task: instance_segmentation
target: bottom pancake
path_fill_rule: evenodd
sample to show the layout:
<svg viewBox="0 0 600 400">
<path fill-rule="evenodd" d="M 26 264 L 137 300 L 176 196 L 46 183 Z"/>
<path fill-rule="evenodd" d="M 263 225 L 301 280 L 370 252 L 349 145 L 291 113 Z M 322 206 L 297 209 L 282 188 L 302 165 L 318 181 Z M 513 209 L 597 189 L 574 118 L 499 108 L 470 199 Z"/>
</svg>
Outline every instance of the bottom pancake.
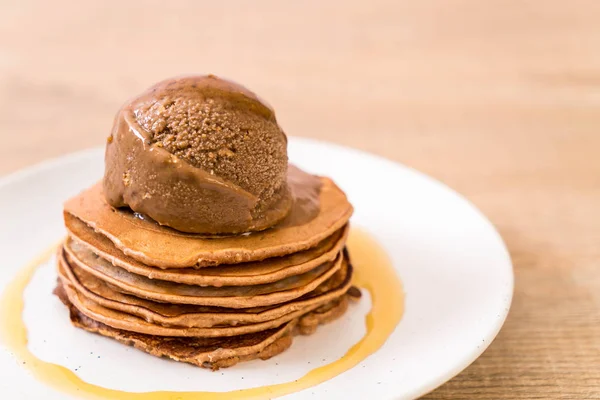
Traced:
<svg viewBox="0 0 600 400">
<path fill-rule="evenodd" d="M 55 293 L 68 308 L 73 325 L 82 329 L 109 337 L 158 357 L 165 357 L 178 361 L 216 370 L 220 368 L 233 366 L 239 362 L 248 361 L 259 358 L 265 360 L 270 358 L 284 351 L 291 345 L 293 334 L 310 334 L 314 332 L 319 324 L 330 322 L 344 314 L 348 306 L 348 299 L 353 297 L 349 294 L 343 296 L 336 302 L 330 303 L 294 320 L 288 322 L 276 328 L 248 334 L 230 337 L 206 338 L 170 337 L 147 335 L 109 327 L 86 316 L 70 303 L 65 290 L 59 280 Z"/>
</svg>

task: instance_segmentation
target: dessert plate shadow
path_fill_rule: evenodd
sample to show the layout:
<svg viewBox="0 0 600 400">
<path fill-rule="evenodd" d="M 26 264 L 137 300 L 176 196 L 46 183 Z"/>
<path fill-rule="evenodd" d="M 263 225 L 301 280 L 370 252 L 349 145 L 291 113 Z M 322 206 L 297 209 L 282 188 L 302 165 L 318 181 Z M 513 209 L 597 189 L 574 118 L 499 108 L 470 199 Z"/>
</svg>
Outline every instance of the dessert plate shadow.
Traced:
<svg viewBox="0 0 600 400">
<path fill-rule="evenodd" d="M 291 162 L 311 173 L 329 176 L 346 192 L 355 209 L 351 223 L 368 232 L 387 252 L 404 288 L 405 294 L 404 316 L 383 347 L 355 367 L 320 385 L 286 396 L 294 399 L 335 397 L 335 392 L 348 399 L 412 399 L 427 393 L 453 377 L 475 360 L 495 338 L 508 314 L 513 292 L 513 273 L 510 258 L 502 240 L 490 222 L 469 202 L 442 184 L 420 173 L 388 160 L 356 150 L 308 139 L 290 138 L 288 151 Z M 103 172 L 103 149 L 92 149 L 43 163 L 0 179 L 0 283 L 2 293 L 18 271 L 65 235 L 62 219 L 62 203 L 99 179 Z M 19 366 L 10 351 L 0 343 L 0 397 L 26 399 L 64 399 L 65 395 L 37 382 L 25 367 Z M 322 348 L 323 335 L 316 334 L 305 338 L 306 348 L 301 355 L 303 365 L 310 358 L 321 359 L 320 354 L 311 354 L 312 349 Z M 85 368 L 65 361 L 63 365 L 85 379 Z M 49 293 L 37 293 L 51 302 L 59 302 Z M 30 339 L 43 338 L 43 332 L 31 332 Z M 256 385 L 270 384 L 269 377 L 263 376 Z M 148 376 L 138 370 L 139 379 L 148 381 Z M 261 369 L 261 362 L 255 362 L 251 368 Z M 278 356 L 262 363 L 277 363 Z M 294 360 L 289 356 L 285 362 L 293 366 Z M 196 374 L 212 374 L 199 368 Z M 113 362 L 125 363 L 124 358 Z M 92 335 L 93 341 L 102 339 Z"/>
</svg>

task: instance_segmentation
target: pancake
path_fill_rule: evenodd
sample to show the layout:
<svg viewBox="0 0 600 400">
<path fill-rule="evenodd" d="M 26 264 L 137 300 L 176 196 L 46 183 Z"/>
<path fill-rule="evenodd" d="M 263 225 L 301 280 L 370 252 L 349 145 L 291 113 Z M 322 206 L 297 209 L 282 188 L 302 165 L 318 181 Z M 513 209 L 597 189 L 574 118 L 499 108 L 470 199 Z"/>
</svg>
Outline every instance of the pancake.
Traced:
<svg viewBox="0 0 600 400">
<path fill-rule="evenodd" d="M 126 255 L 115 247 L 113 243 L 104 236 L 96 232 L 80 220 L 67 213 L 64 219 L 71 238 L 87 246 L 97 255 L 130 272 L 150 278 L 201 286 L 243 286 L 274 282 L 292 276 L 304 273 L 328 261 L 333 261 L 345 243 L 349 229 L 348 224 L 319 243 L 313 248 L 286 256 L 269 258 L 263 261 L 194 269 L 190 268 L 180 269 L 162 269 L 148 266 Z"/>
<path fill-rule="evenodd" d="M 331 179 L 322 177 L 320 181 L 319 200 L 320 207 L 317 214 L 307 219 L 305 205 L 308 199 L 303 199 L 304 191 L 294 187 L 294 183 L 290 181 L 291 189 L 295 196 L 291 212 L 283 222 L 268 230 L 236 236 L 214 238 L 179 232 L 126 210 L 112 208 L 105 201 L 102 190 L 102 184 L 98 183 L 66 202 L 64 209 L 65 219 L 68 220 L 69 215 L 76 217 L 113 242 L 116 247 L 127 255 L 149 266 L 168 268 L 200 267 L 256 261 L 291 254 L 311 248 L 343 227 L 351 216 L 353 209 L 342 190 L 338 188 Z"/>
<path fill-rule="evenodd" d="M 78 248 L 76 243 L 71 242 L 72 246 L 64 246 L 68 264 L 65 268 L 74 269 L 80 268 L 92 274 L 122 291 L 140 297 L 166 303 L 202 305 L 237 308 L 244 308 L 277 304 L 295 299 L 315 289 L 341 268 L 343 255 L 339 254 L 335 261 L 324 264 L 302 275 L 289 277 L 274 283 L 241 287 L 237 286 L 216 288 L 187 285 L 164 281 L 154 280 L 134 274 L 113 265 L 85 248 Z"/>
<path fill-rule="evenodd" d="M 315 290 L 295 300 L 285 303 L 270 307 L 260 307 L 245 309 L 238 309 L 178 304 L 169 304 L 156 302 L 121 293 L 93 275 L 83 270 L 73 270 L 65 267 L 67 261 L 61 249 L 58 255 L 58 272 L 62 279 L 70 282 L 78 293 L 92 301 L 105 307 L 137 316 L 151 323 L 168 327 L 187 327 L 206 328 L 218 326 L 236 326 L 270 321 L 301 310 L 309 311 L 341 296 L 349 290 L 352 274 L 351 267 L 345 258 L 341 269 Z"/>
<path fill-rule="evenodd" d="M 171 295 L 193 297 L 224 297 L 253 296 L 289 290 L 302 287 L 311 282 L 331 268 L 339 258 L 341 253 L 337 255 L 336 260 L 322 264 L 303 274 L 288 277 L 278 281 L 259 285 L 211 287 L 184 284 L 156 279 L 152 279 L 130 272 L 112 264 L 103 258 L 97 255 L 85 246 L 67 239 L 64 248 L 69 259 L 79 266 L 97 275 L 107 276 L 118 282 L 111 282 L 126 291 L 132 286 L 139 290 Z"/>
<path fill-rule="evenodd" d="M 236 364 L 241 361 L 247 361 L 259 358 L 265 360 L 286 350 L 291 344 L 292 340 L 291 335 L 296 321 L 292 321 L 280 327 L 251 334 L 225 338 L 171 338 L 141 334 L 113 328 L 87 317 L 76 309 L 69 301 L 63 286 L 59 284 L 54 292 L 69 309 L 71 322 L 76 327 L 112 338 L 124 344 L 129 345 L 158 357 L 167 357 L 174 360 L 216 370 L 222 367 L 228 367 Z"/>
<path fill-rule="evenodd" d="M 114 328 L 135 332 L 157 336 L 188 337 L 226 337 L 258 332 L 277 327 L 292 320 L 300 317 L 320 306 L 316 305 L 291 313 L 287 314 L 274 320 L 253 324 L 225 327 L 201 328 L 177 327 L 167 327 L 153 324 L 133 315 L 104 307 L 84 296 L 80 295 L 76 290 L 69 282 L 63 281 L 63 286 L 72 305 L 78 309 L 81 313 L 94 320 L 105 324 Z"/>
</svg>

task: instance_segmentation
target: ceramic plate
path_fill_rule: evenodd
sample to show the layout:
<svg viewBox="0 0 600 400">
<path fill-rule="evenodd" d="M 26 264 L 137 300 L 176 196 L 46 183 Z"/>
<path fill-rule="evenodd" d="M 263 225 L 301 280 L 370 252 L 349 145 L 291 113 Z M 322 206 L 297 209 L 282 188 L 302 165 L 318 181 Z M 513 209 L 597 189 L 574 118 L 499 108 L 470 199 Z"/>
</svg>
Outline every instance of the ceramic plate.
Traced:
<svg viewBox="0 0 600 400">
<path fill-rule="evenodd" d="M 351 222 L 372 235 L 387 252 L 405 290 L 405 311 L 401 321 L 382 347 L 353 368 L 321 384 L 287 396 L 294 399 L 335 397 L 336 392 L 348 399 L 411 399 L 427 393 L 459 373 L 482 353 L 498 333 L 509 310 L 513 289 L 513 274 L 509 255 L 500 237 L 490 222 L 464 198 L 430 178 L 396 163 L 352 149 L 305 139 L 291 138 L 289 144 L 290 161 L 311 172 L 330 176 L 344 189 L 356 210 Z M 64 307 L 51 293 L 56 278 L 51 261 L 39 269 L 25 291 L 25 307 L 23 318 L 28 330 L 30 351 L 41 359 L 61 365 L 73 371 L 83 380 L 104 387 L 135 392 L 162 390 L 193 390 L 199 386 L 205 390 L 223 391 L 275 384 L 297 379 L 322 362 L 342 356 L 365 332 L 364 316 L 370 305 L 369 295 L 341 319 L 321 328 L 312 336 L 296 338 L 290 350 L 267 361 L 253 361 L 214 373 L 206 370 L 155 358 L 107 339 L 71 327 Z M 41 164 L 0 180 L 0 291 L 4 290 L 18 271 L 65 234 L 62 222 L 62 202 L 99 179 L 103 171 L 103 149 L 93 149 Z M 65 395 L 37 381 L 6 347 L 0 347 L 0 397 L 22 399 L 64 399 Z"/>
</svg>

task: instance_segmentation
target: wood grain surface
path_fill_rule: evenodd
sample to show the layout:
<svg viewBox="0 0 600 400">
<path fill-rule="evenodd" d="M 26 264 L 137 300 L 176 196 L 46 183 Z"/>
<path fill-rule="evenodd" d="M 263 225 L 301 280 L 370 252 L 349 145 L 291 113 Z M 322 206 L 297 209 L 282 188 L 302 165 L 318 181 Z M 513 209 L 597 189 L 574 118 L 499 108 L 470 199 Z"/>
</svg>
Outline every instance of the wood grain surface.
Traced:
<svg viewBox="0 0 600 400">
<path fill-rule="evenodd" d="M 416 168 L 439 179 L 467 196 L 495 223 L 507 243 L 515 265 L 516 289 L 513 306 L 505 327 L 486 353 L 465 371 L 427 397 L 431 399 L 600 399 L 600 1 L 518 1 L 502 0 L 350 1 L 118 1 L 86 2 L 74 1 L 11 0 L 0 2 L 0 174 L 79 149 L 104 143 L 119 104 L 158 80 L 178 74 L 212 72 L 244 83 L 275 106 L 280 122 L 288 134 L 323 139 L 373 152 Z"/>
</svg>

